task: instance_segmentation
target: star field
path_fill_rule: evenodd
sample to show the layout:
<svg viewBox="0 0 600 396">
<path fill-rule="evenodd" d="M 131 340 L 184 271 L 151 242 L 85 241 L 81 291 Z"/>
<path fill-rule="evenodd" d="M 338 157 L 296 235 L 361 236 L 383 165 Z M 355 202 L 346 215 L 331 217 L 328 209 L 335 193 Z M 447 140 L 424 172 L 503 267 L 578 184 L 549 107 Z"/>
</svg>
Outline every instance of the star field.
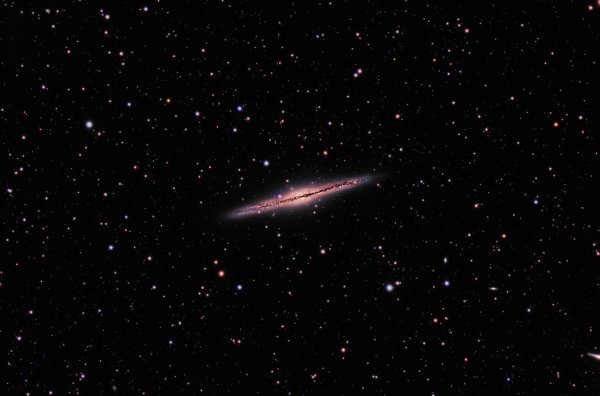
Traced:
<svg viewBox="0 0 600 396">
<path fill-rule="evenodd" d="M 2 227 L 0 271 L 0 395 L 166 394 L 242 395 L 600 395 L 600 297 L 600 253 L 598 84 L 600 36 L 600 1 L 468 2 L 397 1 L 240 2 L 225 0 L 193 2 L 3 2 L 0 6 L 0 91 Z M 225 218 L 231 210 L 254 204 L 273 191 L 286 191 L 301 179 L 320 185 L 350 175 L 379 175 L 367 185 L 297 209 L 284 216 L 270 213 L 238 220 Z"/>
</svg>

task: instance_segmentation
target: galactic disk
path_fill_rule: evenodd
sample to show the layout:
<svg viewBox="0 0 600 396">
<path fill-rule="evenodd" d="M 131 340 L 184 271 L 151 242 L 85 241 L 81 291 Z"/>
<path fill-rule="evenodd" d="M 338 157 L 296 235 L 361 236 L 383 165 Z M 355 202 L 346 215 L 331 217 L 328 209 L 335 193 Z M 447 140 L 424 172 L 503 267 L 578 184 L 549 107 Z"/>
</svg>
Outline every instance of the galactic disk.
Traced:
<svg viewBox="0 0 600 396">
<path fill-rule="evenodd" d="M 274 198 L 265 200 L 252 204 L 243 207 L 230 212 L 230 217 L 241 217 L 269 212 L 279 209 L 288 208 L 305 205 L 340 192 L 355 188 L 366 183 L 370 179 L 367 177 L 356 177 L 319 184 L 310 184 L 295 188 L 290 188 L 288 193 L 278 195 Z"/>
</svg>

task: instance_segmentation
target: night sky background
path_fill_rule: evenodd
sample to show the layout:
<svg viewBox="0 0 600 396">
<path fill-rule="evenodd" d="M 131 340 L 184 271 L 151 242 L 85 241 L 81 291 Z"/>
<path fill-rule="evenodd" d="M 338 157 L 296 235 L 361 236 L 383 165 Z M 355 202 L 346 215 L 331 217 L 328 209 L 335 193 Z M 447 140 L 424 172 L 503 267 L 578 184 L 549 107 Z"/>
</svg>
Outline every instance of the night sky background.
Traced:
<svg viewBox="0 0 600 396">
<path fill-rule="evenodd" d="M 1 231 L 0 290 L 0 393 L 8 395 L 124 394 L 399 395 L 600 395 L 600 361 L 589 354 L 600 353 L 600 255 L 598 77 L 600 70 L 600 5 L 593 1 L 449 2 L 422 1 L 236 2 L 225 0 L 206 2 L 29 2 L 3 1 L 0 10 Z M 229 220 L 227 212 L 298 184 L 372 175 L 368 185 L 293 211 Z"/>
</svg>

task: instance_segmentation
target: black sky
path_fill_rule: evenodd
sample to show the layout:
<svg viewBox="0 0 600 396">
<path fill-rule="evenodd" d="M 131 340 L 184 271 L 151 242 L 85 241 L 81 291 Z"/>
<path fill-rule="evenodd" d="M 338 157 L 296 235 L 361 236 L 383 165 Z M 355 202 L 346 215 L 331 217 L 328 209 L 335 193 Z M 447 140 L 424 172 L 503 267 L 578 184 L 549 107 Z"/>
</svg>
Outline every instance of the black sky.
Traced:
<svg viewBox="0 0 600 396">
<path fill-rule="evenodd" d="M 600 352 L 598 329 L 600 270 L 598 93 L 600 5 L 590 1 L 456 2 L 409 1 L 383 2 L 234 2 L 225 0 L 208 2 L 2 2 L 0 9 L 0 113 L 2 166 L 2 254 L 0 264 L 0 394 L 54 394 L 467 395 L 600 394 L 600 362 L 587 354 Z M 225 213 L 301 182 L 320 183 L 354 175 L 377 175 L 373 183 L 306 208 L 236 220 L 226 218 Z"/>
</svg>

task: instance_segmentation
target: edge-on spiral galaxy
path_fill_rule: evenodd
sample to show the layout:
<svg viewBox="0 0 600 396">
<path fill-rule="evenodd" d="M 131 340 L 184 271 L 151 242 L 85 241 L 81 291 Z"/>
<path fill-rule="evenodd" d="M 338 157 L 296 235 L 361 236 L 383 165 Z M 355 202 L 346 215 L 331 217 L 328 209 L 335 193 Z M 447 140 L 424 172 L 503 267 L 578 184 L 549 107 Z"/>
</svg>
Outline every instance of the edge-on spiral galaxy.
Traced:
<svg viewBox="0 0 600 396">
<path fill-rule="evenodd" d="M 310 203 L 338 192 L 345 191 L 366 183 L 370 179 L 363 176 L 332 181 L 327 183 L 315 184 L 313 183 L 295 188 L 290 188 L 288 193 L 280 194 L 273 198 L 265 200 L 236 209 L 229 213 L 229 217 L 240 217 L 264 213 L 280 209 L 303 205 Z"/>
</svg>

